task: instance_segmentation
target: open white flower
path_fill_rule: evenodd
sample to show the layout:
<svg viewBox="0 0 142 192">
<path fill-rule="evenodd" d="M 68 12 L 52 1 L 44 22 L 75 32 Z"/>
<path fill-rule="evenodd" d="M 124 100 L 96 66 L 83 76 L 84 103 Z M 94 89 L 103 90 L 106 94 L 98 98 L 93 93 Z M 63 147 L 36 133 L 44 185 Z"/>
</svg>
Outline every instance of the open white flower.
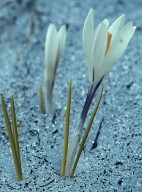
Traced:
<svg viewBox="0 0 142 192">
<path fill-rule="evenodd" d="M 109 26 L 109 22 L 107 19 L 103 20 L 94 30 L 94 13 L 92 8 L 91 8 L 88 14 L 84 24 L 82 39 L 84 51 L 88 66 L 89 78 L 90 83 L 94 85 L 95 88 L 97 85 L 104 76 L 108 73 L 111 68 L 118 60 L 122 55 L 126 48 L 134 32 L 136 27 L 134 26 L 133 25 L 131 21 L 125 24 L 125 16 L 124 14 L 122 15 L 114 21 L 110 27 Z"/>
<path fill-rule="evenodd" d="M 109 26 L 109 21 L 105 18 L 94 30 L 94 13 L 92 8 L 91 8 L 88 14 L 84 24 L 82 39 L 86 60 L 87 60 L 89 76 L 90 86 L 83 109 L 81 116 L 82 122 L 84 122 L 88 112 L 91 103 L 96 91 L 105 75 L 109 72 L 111 68 L 118 60 L 121 57 L 125 50 L 136 28 L 137 27 L 133 26 L 132 22 L 130 21 L 125 24 L 125 16 L 124 14 L 122 15 L 114 21 L 110 27 Z"/>
<path fill-rule="evenodd" d="M 58 32 L 54 24 L 50 24 L 47 31 L 45 43 L 45 49 L 44 64 L 45 66 L 44 75 L 47 91 L 47 111 L 49 112 L 51 111 L 52 99 L 52 92 L 55 80 L 55 78 L 57 66 L 64 50 L 66 38 L 66 29 L 65 25 L 61 26 L 61 27 Z"/>
</svg>

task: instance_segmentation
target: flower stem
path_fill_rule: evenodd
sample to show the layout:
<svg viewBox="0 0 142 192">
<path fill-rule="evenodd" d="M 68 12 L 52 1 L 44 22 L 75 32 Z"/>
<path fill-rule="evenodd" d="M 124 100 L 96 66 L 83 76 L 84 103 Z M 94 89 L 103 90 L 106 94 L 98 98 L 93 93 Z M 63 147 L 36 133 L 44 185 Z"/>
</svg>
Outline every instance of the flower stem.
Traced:
<svg viewBox="0 0 142 192">
<path fill-rule="evenodd" d="M 82 132 L 79 131 L 82 130 L 83 125 L 81 121 L 75 131 L 71 137 L 71 139 L 69 145 L 68 153 L 67 157 L 66 170 L 65 175 L 68 176 L 69 176 L 73 165 L 74 160 L 76 155 L 77 149 L 79 145 L 80 137 L 82 133 Z"/>
<path fill-rule="evenodd" d="M 44 98 L 43 94 L 42 83 L 40 86 L 40 108 L 42 113 L 45 113 L 46 112 L 45 107 Z"/>
<path fill-rule="evenodd" d="M 102 81 L 103 77 L 96 86 L 92 85 L 94 84 L 90 85 L 86 99 L 86 101 L 85 101 L 81 115 L 81 120 L 83 121 L 83 125 L 84 123 L 86 118 L 91 104 L 95 94 Z"/>
<path fill-rule="evenodd" d="M 51 82 L 47 81 L 46 84 L 47 91 L 46 89 L 47 93 L 47 113 L 51 113 L 52 109 L 52 96 L 53 86 Z"/>
<path fill-rule="evenodd" d="M 99 106 L 102 96 L 104 88 L 104 87 L 103 85 L 98 99 L 95 107 L 93 111 L 90 119 L 88 123 L 87 128 L 84 135 L 78 151 L 75 161 L 73 165 L 73 166 L 70 176 L 74 176 L 74 173 L 77 166 L 77 164 L 81 155 L 83 148 L 87 138 L 90 131 L 90 129 L 92 125 L 93 121 Z"/>
</svg>

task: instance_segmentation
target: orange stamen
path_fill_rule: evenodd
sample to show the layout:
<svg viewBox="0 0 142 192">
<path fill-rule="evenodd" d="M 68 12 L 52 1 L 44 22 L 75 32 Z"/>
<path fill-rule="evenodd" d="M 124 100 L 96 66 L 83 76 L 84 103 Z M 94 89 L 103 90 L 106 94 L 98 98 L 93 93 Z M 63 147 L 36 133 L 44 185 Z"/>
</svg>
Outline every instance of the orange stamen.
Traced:
<svg viewBox="0 0 142 192">
<path fill-rule="evenodd" d="M 112 34 L 108 32 L 107 44 L 106 49 L 105 55 L 106 55 L 110 47 L 111 40 L 112 38 Z"/>
</svg>

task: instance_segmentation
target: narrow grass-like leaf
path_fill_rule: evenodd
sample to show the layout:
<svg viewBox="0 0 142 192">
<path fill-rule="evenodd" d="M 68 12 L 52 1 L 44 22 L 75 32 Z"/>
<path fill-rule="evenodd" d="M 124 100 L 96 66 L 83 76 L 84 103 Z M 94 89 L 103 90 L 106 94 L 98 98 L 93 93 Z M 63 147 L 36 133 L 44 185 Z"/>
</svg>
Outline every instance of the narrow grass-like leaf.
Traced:
<svg viewBox="0 0 142 192">
<path fill-rule="evenodd" d="M 62 161 L 61 166 L 60 175 L 63 176 L 65 175 L 66 161 L 67 157 L 68 145 L 69 129 L 70 115 L 71 98 L 71 93 L 72 81 L 70 81 L 68 92 L 68 95 L 67 106 L 65 115 L 66 119 L 64 133 L 64 142 L 63 146 Z"/>
<path fill-rule="evenodd" d="M 45 113 L 46 112 L 45 107 L 45 105 L 43 93 L 42 84 L 40 86 L 40 108 L 42 113 Z"/>
<path fill-rule="evenodd" d="M 74 173 L 77 166 L 77 164 L 81 155 L 83 148 L 87 138 L 90 131 L 90 129 L 92 125 L 93 121 L 99 106 L 102 96 L 104 88 L 104 86 L 102 86 L 99 97 L 97 101 L 96 105 L 91 115 L 91 117 L 89 121 L 85 132 L 81 143 L 79 149 L 74 163 L 73 166 L 70 176 L 74 176 Z"/>
<path fill-rule="evenodd" d="M 19 145 L 18 140 L 17 125 L 16 120 L 15 110 L 14 99 L 12 95 L 11 98 L 11 111 L 12 125 L 12 131 L 15 144 L 16 148 L 16 151 L 19 159 L 18 150 L 19 146 L 18 148 Z"/>
<path fill-rule="evenodd" d="M 11 110 L 12 124 L 12 128 L 13 136 L 15 144 L 17 154 L 18 162 L 19 170 L 20 180 L 22 180 L 22 172 L 21 163 L 20 152 L 18 138 L 17 124 L 16 117 L 15 108 L 14 99 L 12 95 L 11 97 Z"/>
<path fill-rule="evenodd" d="M 13 135 L 11 128 L 9 117 L 7 112 L 6 105 L 4 99 L 4 98 L 1 94 L 1 101 L 3 113 L 6 126 L 9 139 L 12 152 L 12 154 L 13 158 L 16 171 L 16 173 L 18 181 L 22 180 L 21 175 L 19 168 L 19 163 L 17 155 L 15 143 Z"/>
</svg>

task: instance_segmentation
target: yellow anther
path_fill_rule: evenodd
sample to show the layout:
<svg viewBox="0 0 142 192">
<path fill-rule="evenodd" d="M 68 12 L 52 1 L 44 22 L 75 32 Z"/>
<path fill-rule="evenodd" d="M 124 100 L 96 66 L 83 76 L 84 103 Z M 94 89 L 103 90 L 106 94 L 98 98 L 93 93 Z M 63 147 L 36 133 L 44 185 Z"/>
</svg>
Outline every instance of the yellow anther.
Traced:
<svg viewBox="0 0 142 192">
<path fill-rule="evenodd" d="M 108 32 L 107 43 L 105 55 L 106 55 L 110 47 L 111 40 L 112 38 L 112 34 Z"/>
</svg>

